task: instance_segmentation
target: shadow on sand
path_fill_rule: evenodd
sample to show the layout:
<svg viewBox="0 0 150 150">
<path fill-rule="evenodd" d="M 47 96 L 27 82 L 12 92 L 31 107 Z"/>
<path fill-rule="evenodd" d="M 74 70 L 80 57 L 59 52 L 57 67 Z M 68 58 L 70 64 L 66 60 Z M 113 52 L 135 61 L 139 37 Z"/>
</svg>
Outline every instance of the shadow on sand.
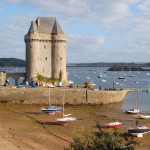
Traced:
<svg viewBox="0 0 150 150">
<path fill-rule="evenodd" d="M 39 123 L 42 125 L 61 125 L 56 122 L 44 122 L 40 121 Z"/>
<path fill-rule="evenodd" d="M 44 113 L 40 112 L 26 112 L 27 115 L 31 115 L 29 114 L 34 115 L 40 115 Z"/>
</svg>

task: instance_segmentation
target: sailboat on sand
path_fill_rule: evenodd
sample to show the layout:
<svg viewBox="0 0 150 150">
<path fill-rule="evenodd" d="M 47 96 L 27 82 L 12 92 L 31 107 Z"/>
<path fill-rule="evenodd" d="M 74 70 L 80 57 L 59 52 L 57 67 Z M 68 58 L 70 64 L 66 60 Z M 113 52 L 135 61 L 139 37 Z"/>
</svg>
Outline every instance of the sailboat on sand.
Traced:
<svg viewBox="0 0 150 150">
<path fill-rule="evenodd" d="M 49 106 L 42 108 L 41 107 L 41 111 L 47 113 L 51 114 L 52 113 L 59 112 L 63 109 L 62 108 L 61 106 L 55 106 L 51 105 L 50 92 L 50 87 L 49 89 Z"/>
<path fill-rule="evenodd" d="M 135 118 L 142 119 L 150 119 L 150 115 L 146 115 L 142 114 L 140 115 L 139 115 Z"/>
<path fill-rule="evenodd" d="M 121 126 L 123 124 L 121 122 L 117 122 L 116 121 L 112 122 L 106 123 L 106 127 L 109 128 L 116 128 Z M 108 108 L 108 114 L 109 112 L 109 106 Z M 110 119 L 110 116 L 109 117 Z"/>
<path fill-rule="evenodd" d="M 64 100 L 65 96 L 65 92 L 64 90 L 63 101 L 63 117 L 58 119 L 57 118 L 57 123 L 64 125 L 69 123 L 72 122 L 76 121 L 76 118 L 74 117 L 68 117 L 72 115 L 70 114 L 64 114 Z"/>
<path fill-rule="evenodd" d="M 139 99 L 139 90 L 137 86 L 137 90 L 136 103 L 136 108 L 130 109 L 125 111 L 128 113 L 133 114 L 138 114 L 140 111 L 138 107 Z"/>
<path fill-rule="evenodd" d="M 143 135 L 150 132 L 150 127 L 144 126 L 138 123 L 138 121 L 136 121 L 136 123 L 135 127 L 130 128 L 129 127 L 128 132 L 135 136 L 139 137 L 143 137 Z"/>
</svg>

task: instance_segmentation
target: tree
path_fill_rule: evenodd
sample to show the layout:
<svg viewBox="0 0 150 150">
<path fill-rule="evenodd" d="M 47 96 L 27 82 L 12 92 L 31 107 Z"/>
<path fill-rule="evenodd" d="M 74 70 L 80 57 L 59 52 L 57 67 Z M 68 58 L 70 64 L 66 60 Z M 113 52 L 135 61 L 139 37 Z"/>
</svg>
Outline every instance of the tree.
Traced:
<svg viewBox="0 0 150 150">
<path fill-rule="evenodd" d="M 59 80 L 62 81 L 62 70 L 60 70 L 59 76 Z"/>
</svg>

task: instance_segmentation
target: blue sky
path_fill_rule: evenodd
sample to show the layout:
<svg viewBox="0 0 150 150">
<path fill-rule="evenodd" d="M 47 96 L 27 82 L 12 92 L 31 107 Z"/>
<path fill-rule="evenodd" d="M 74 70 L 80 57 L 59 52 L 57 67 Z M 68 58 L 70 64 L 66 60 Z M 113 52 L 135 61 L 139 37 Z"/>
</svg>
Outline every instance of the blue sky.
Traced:
<svg viewBox="0 0 150 150">
<path fill-rule="evenodd" d="M 46 17 L 50 16 L 56 17 L 60 24 L 67 37 L 67 63 L 102 62 L 150 62 L 150 0 L 43 0 L 39 1 L 35 0 L 1 0 L 0 7 L 0 36 L 0 57 L 3 58 L 3 57 L 7 58 L 12 57 L 14 58 L 25 59 L 25 49 L 24 36 L 28 31 L 32 20 L 36 20 L 36 18 L 44 16 Z"/>
</svg>

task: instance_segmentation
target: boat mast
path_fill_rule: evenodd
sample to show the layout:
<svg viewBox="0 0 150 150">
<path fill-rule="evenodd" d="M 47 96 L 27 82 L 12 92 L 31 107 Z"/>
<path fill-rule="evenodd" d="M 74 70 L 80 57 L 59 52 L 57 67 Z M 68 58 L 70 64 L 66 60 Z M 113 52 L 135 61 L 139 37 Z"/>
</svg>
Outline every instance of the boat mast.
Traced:
<svg viewBox="0 0 150 150">
<path fill-rule="evenodd" d="M 139 97 L 139 93 L 138 82 L 136 83 L 137 85 L 137 93 L 136 104 L 136 108 L 138 111 L 138 105 Z"/>
<path fill-rule="evenodd" d="M 65 91 L 64 89 L 63 98 L 63 118 L 64 116 L 64 101 L 65 95 Z"/>
<path fill-rule="evenodd" d="M 50 86 L 49 89 L 49 105 L 51 105 L 50 96 Z"/>
<path fill-rule="evenodd" d="M 148 81 L 148 90 L 150 89 L 150 85 L 149 87 L 150 83 L 150 78 Z"/>
</svg>

